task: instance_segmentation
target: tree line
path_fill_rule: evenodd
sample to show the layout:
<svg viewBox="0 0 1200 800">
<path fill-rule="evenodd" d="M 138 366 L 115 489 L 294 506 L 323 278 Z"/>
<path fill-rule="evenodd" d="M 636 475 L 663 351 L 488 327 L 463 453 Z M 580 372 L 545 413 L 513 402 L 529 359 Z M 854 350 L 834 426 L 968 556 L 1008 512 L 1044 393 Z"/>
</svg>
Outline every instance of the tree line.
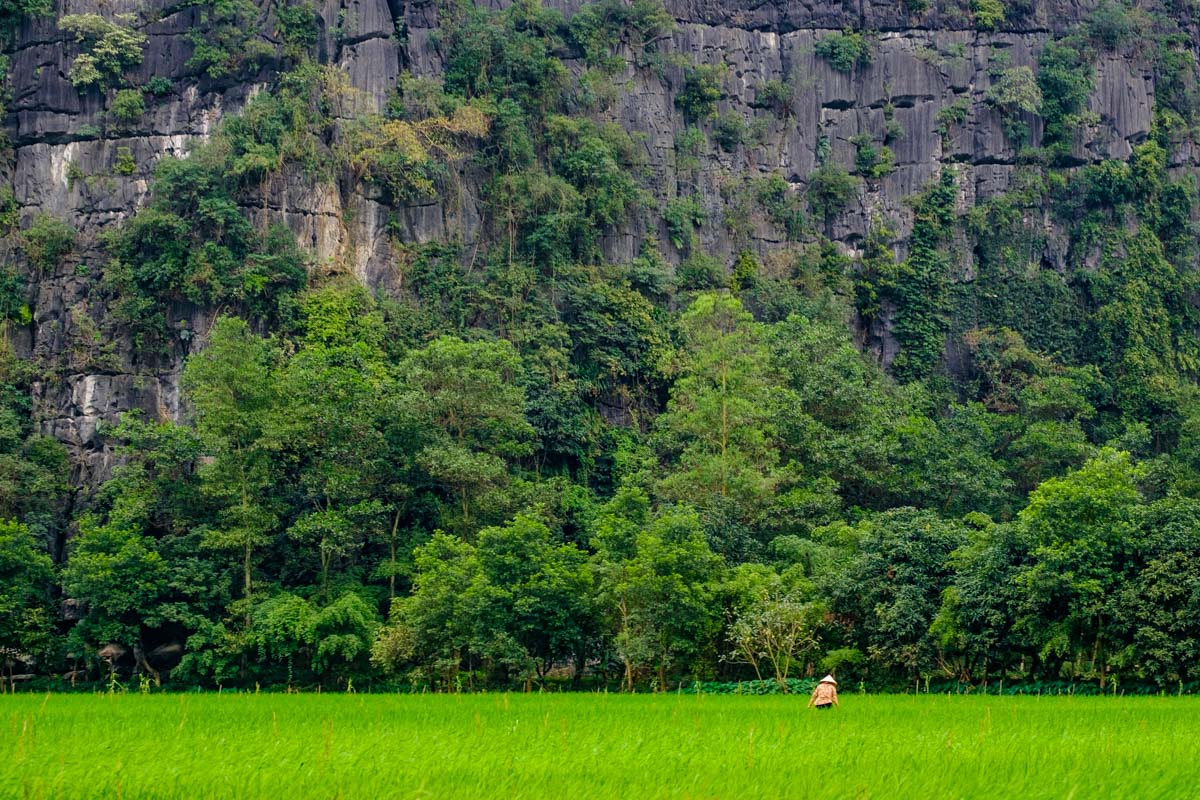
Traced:
<svg viewBox="0 0 1200 800">
<path fill-rule="evenodd" d="M 820 670 L 883 687 L 932 679 L 1130 681 L 1175 686 L 1196 680 L 1200 601 L 1200 504 L 1193 497 L 1197 429 L 1189 417 L 1173 454 L 1154 454 L 1142 427 L 1063 457 L 1067 429 L 1091 417 L 1092 372 L 1036 369 L 1038 361 L 1010 331 L 991 338 L 1008 370 L 996 389 L 1017 394 L 1019 410 L 1001 415 L 974 401 L 938 409 L 926 389 L 895 383 L 854 347 L 844 321 L 797 314 L 775 323 L 759 323 L 729 291 L 695 296 L 659 356 L 668 383 L 664 410 L 649 425 L 613 429 L 623 437 L 602 463 L 572 470 L 552 462 L 523 357 L 503 338 L 442 336 L 412 347 L 397 346 L 381 304 L 358 286 L 337 282 L 302 293 L 290 332 L 263 336 L 238 317 L 221 317 L 182 375 L 191 424 L 159 423 L 130 413 L 109 435 L 121 443 L 122 463 L 83 515 L 58 567 L 38 540 L 37 509 L 3 527 L 4 642 L 9 670 L 71 671 L 81 678 L 140 674 L 178 686 L 397 685 L 452 689 L 563 683 L 665 688 L 703 679 L 786 680 Z"/>
</svg>

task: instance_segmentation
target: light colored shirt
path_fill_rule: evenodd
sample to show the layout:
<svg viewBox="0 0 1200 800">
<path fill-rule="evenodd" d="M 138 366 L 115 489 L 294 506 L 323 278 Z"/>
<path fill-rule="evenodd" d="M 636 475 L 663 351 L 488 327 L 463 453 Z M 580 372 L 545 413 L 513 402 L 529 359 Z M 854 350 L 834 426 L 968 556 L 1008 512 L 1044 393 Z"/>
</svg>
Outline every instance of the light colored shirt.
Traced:
<svg viewBox="0 0 1200 800">
<path fill-rule="evenodd" d="M 810 705 L 822 706 L 837 703 L 837 696 L 836 685 L 829 683 L 819 683 L 814 690 L 810 701 Z"/>
</svg>

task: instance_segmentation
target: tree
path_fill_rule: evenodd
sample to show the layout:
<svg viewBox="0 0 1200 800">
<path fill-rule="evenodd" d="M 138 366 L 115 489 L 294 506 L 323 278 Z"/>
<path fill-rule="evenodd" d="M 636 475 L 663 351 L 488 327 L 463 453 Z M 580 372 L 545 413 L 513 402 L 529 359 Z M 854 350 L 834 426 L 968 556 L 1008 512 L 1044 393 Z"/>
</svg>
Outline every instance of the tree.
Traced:
<svg viewBox="0 0 1200 800">
<path fill-rule="evenodd" d="M 304 345 L 277 372 L 278 407 L 264 426 L 264 438 L 280 463 L 295 480 L 299 514 L 288 530 L 288 537 L 306 544 L 315 544 L 319 555 L 322 598 L 328 601 L 330 568 L 336 561 L 355 555 L 367 532 L 382 532 L 390 509 L 379 499 L 389 487 L 394 462 L 406 457 L 389 446 L 388 428 L 406 422 L 397 398 L 397 388 L 381 347 L 383 334 L 380 316 L 372 311 L 362 290 L 335 287 L 309 292 L 300 302 L 306 328 Z"/>
<path fill-rule="evenodd" d="M 27 526 L 11 521 L 0 521 L 0 656 L 3 660 L 11 687 L 14 667 L 19 662 L 32 663 L 46 656 L 52 648 L 53 618 L 51 594 L 54 578 L 53 564 L 48 554 L 39 544 Z"/>
<path fill-rule="evenodd" d="M 267 495 L 276 481 L 271 450 L 262 439 L 277 405 L 273 369 L 276 354 L 267 342 L 254 334 L 243 320 L 225 316 L 215 322 L 205 349 L 187 361 L 182 382 L 191 404 L 197 431 L 211 460 L 199 468 L 204 492 L 221 506 L 214 525 L 204 527 L 204 544 L 214 549 L 241 552 L 243 596 L 247 603 L 245 612 L 249 621 L 254 551 L 268 543 L 279 519 Z"/>
<path fill-rule="evenodd" d="M 1018 147 L 1024 143 L 1028 133 L 1028 126 L 1020 116 L 1038 114 L 1041 110 L 1043 100 L 1042 93 L 1032 70 L 1027 66 L 1005 69 L 984 94 L 988 102 L 998 110 L 1002 118 L 1002 126 L 1006 135 Z"/>
<path fill-rule="evenodd" d="M 1145 476 L 1145 468 L 1133 463 L 1128 453 L 1105 448 L 1079 469 L 1063 477 L 1048 479 L 1031 493 L 1029 504 L 1018 516 L 1032 551 L 1033 563 L 1016 577 L 1028 595 L 1022 623 L 1040 645 L 1042 657 L 1075 660 L 1074 672 L 1079 673 L 1081 664 L 1087 664 L 1086 674 L 1097 678 L 1102 689 L 1107 683 L 1110 650 L 1116 649 L 1118 632 L 1109 605 L 1137 551 L 1138 541 L 1135 512 L 1142 499 L 1137 483 Z"/>
<path fill-rule="evenodd" d="M 554 662 L 570 658 L 574 660 L 577 680 L 585 664 L 586 649 L 596 633 L 591 603 L 592 575 L 586 568 L 587 555 L 575 545 L 554 543 L 549 527 L 527 516 L 519 515 L 507 526 L 481 529 L 478 540 L 478 554 L 483 574 L 490 585 L 487 632 L 494 636 L 500 632 L 519 647 L 524 657 L 531 662 L 538 678 L 543 678 Z"/>
<path fill-rule="evenodd" d="M 163 626 L 169 612 L 165 604 L 169 597 L 170 566 L 158 551 L 154 541 L 132 526 L 118 522 L 102 524 L 94 518 L 84 517 L 80 522 L 79 534 L 73 539 L 63 577 L 63 585 L 68 597 L 74 599 L 87 611 L 72 632 L 80 644 L 116 643 L 132 649 L 137 671 L 149 673 L 159 683 L 162 676 L 146 662 L 144 642 L 147 632 Z"/>
<path fill-rule="evenodd" d="M 481 565 L 474 546 L 444 532 L 435 532 L 430 541 L 414 550 L 414 583 L 411 595 L 393 600 L 388 622 L 372 647 L 372 661 L 387 673 L 397 674 L 411 666 L 410 674 L 415 680 L 440 683 L 443 688 L 452 688 L 458 684 L 464 661 L 469 665 L 473 635 L 472 603 L 483 580 Z"/>
<path fill-rule="evenodd" d="M 472 503 L 484 492 L 505 482 L 506 460 L 528 454 L 533 430 L 524 417 L 524 394 L 518 381 L 522 362 L 509 342 L 468 342 L 452 337 L 442 337 L 409 355 L 399 369 L 406 392 L 402 401 L 429 433 L 429 440 L 417 457 L 418 463 L 435 479 L 447 486 L 458 499 L 462 527 L 468 528 L 472 521 Z"/>
<path fill-rule="evenodd" d="M 70 463 L 66 448 L 51 437 L 39 435 L 34 429 L 33 420 L 30 414 L 28 385 L 34 376 L 35 367 L 32 361 L 19 359 L 7 335 L 0 335 L 0 519 L 18 520 L 29 526 L 32 532 L 50 542 L 64 521 Z"/>
<path fill-rule="evenodd" d="M 284 665 L 286 669 L 286 682 L 289 687 L 293 682 L 297 666 L 305 667 L 309 665 L 315 638 L 314 623 L 315 610 L 309 601 L 290 592 L 282 591 L 253 606 L 243 639 L 243 647 L 248 654 L 256 655 L 259 663 Z"/>
<path fill-rule="evenodd" d="M 772 496 L 776 480 L 773 471 L 779 459 L 773 412 L 777 383 L 760 327 L 733 296 L 709 293 L 698 296 L 681 320 L 682 344 L 664 371 L 675 377 L 666 411 L 655 421 L 663 460 L 680 466 L 660 480 L 658 490 L 668 500 L 696 502 L 703 507 L 715 498 L 733 500 L 747 519 Z"/>
<path fill-rule="evenodd" d="M 968 515 L 971 526 L 969 541 L 952 554 L 953 581 L 942 593 L 941 606 L 930 630 L 937 638 L 943 672 L 961 680 L 981 679 L 986 684 L 992 674 L 1004 675 L 1017 659 L 1029 655 L 1027 640 L 1015 626 L 1023 597 L 1015 576 L 1030 563 L 1028 551 L 1017 525 L 1011 524 L 996 524 L 981 515 Z"/>
<path fill-rule="evenodd" d="M 593 528 L 592 544 L 596 551 L 592 561 L 599 609 L 606 618 L 613 645 L 624 666 L 623 686 L 631 692 L 636 678 L 647 668 L 655 669 L 658 690 L 665 690 L 668 670 L 690 663 L 696 670 L 696 659 L 706 650 L 720 623 L 712 605 L 714 582 L 719 576 L 720 559 L 709 550 L 695 512 L 682 507 L 669 508 L 655 518 L 650 518 L 648 498 L 638 489 L 622 489 L 600 512 Z"/>
<path fill-rule="evenodd" d="M 944 593 L 952 578 L 950 556 L 968 540 L 963 524 L 942 518 L 933 512 L 904 507 L 873 515 L 855 526 L 826 530 L 825 536 L 835 534 L 851 548 L 843 567 L 821 577 L 831 602 L 831 611 L 852 626 L 851 634 L 863 650 L 879 667 L 903 669 L 911 680 L 928 677 L 937 665 L 937 641 L 931 630 Z"/>
<path fill-rule="evenodd" d="M 811 588 L 761 565 L 741 564 L 730 582 L 741 584 L 740 598 L 727 634 L 735 649 L 735 656 L 750 664 L 759 680 L 763 679 L 761 665 L 769 665 L 781 690 L 787 693 L 789 673 L 818 643 L 817 630 L 825 610 L 809 596 Z"/>
<path fill-rule="evenodd" d="M 349 590 L 333 602 L 316 612 L 311 622 L 311 638 L 314 644 L 313 669 L 319 675 L 332 675 L 338 684 L 344 687 L 351 687 L 355 675 L 363 675 L 368 667 L 371 647 L 378 625 L 376 612 L 360 594 Z"/>
<path fill-rule="evenodd" d="M 1108 609 L 1127 647 L 1115 656 L 1140 678 L 1152 681 L 1165 689 L 1200 677 L 1200 503 L 1188 497 L 1168 496 L 1138 510 L 1137 521 L 1143 537 L 1138 567 L 1121 584 Z"/>
</svg>

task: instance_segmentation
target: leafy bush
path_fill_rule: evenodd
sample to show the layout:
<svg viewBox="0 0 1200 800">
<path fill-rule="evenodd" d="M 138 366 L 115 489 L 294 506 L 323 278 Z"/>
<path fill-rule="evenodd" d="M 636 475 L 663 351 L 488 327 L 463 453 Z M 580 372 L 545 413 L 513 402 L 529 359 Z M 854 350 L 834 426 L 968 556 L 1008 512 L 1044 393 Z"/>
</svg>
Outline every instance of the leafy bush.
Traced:
<svg viewBox="0 0 1200 800">
<path fill-rule="evenodd" d="M 742 115 L 734 111 L 730 111 L 717 116 L 713 126 L 713 133 L 715 141 L 725 151 L 732 152 L 745 141 L 747 133 L 747 125 Z"/>
<path fill-rule="evenodd" d="M 27 294 L 25 279 L 11 266 L 0 268 L 0 323 L 12 320 L 21 325 L 28 325 L 32 320 L 32 311 L 26 301 Z"/>
<path fill-rule="evenodd" d="M 959 98 L 952 103 L 939 109 L 935 118 L 938 124 L 938 132 L 943 138 L 949 135 L 951 127 L 964 123 L 969 116 L 971 108 L 970 101 L 965 98 Z"/>
<path fill-rule="evenodd" d="M 136 89 L 124 89 L 117 92 L 108 108 L 108 113 L 120 126 L 127 127 L 140 120 L 145 114 L 145 105 L 143 91 Z"/>
<path fill-rule="evenodd" d="M 445 48 L 444 86 L 447 92 L 467 98 L 490 96 L 497 98 L 511 98 L 527 110 L 550 110 L 560 107 L 569 76 L 566 69 L 554 53 L 565 46 L 563 39 L 564 23 L 560 13 L 531 2 L 518 2 L 497 14 L 472 5 L 462 10 L 463 14 L 445 14 L 439 33 Z"/>
<path fill-rule="evenodd" d="M 200 25 L 188 32 L 187 37 L 193 47 L 193 53 L 187 63 L 188 67 L 201 70 L 208 78 L 219 79 L 257 66 L 274 55 L 274 48 L 260 37 L 257 7 L 252 0 L 201 0 L 200 5 Z"/>
<path fill-rule="evenodd" d="M 692 125 L 676 133 L 674 143 L 676 155 L 676 170 L 681 173 L 694 173 L 700 167 L 700 156 L 704 153 L 707 140 L 702 130 Z"/>
<path fill-rule="evenodd" d="M 859 66 L 868 66 L 872 61 L 872 41 L 867 35 L 854 31 L 847 30 L 827 35 L 816 43 L 815 48 L 816 54 L 828 60 L 833 68 L 839 71 L 848 73 Z"/>
<path fill-rule="evenodd" d="M 861 176 L 878 179 L 884 177 L 894 171 L 896 167 L 894 152 L 887 146 L 876 147 L 873 139 L 867 134 L 860 134 L 851 140 L 857 149 L 855 163 L 856 170 Z"/>
<path fill-rule="evenodd" d="M 49 16 L 53 11 L 53 0 L 0 0 L 0 29 L 10 30 L 17 26 L 27 17 L 40 16 Z"/>
<path fill-rule="evenodd" d="M 436 178 L 440 170 L 439 159 L 452 156 L 456 151 L 455 140 L 471 137 L 479 138 L 487 134 L 489 120 L 474 107 L 465 106 L 451 117 L 431 118 L 414 123 L 371 116 L 358 118 L 346 126 L 338 150 L 339 160 L 351 169 L 358 179 L 383 186 L 391 201 L 399 203 L 434 194 Z"/>
<path fill-rule="evenodd" d="M 692 252 L 678 267 L 676 271 L 676 282 L 680 289 L 695 291 L 700 291 L 722 287 L 725 283 L 724 270 L 722 265 L 716 258 L 700 252 Z"/>
<path fill-rule="evenodd" d="M 763 179 L 757 184 L 756 199 L 773 224 L 785 232 L 788 241 L 800 241 L 803 237 L 805 229 L 805 215 L 802 207 L 803 201 L 801 197 L 781 175 L 775 174 Z"/>
<path fill-rule="evenodd" d="M 584 5 L 571 19 L 569 25 L 570 39 L 582 52 L 588 65 L 611 73 L 622 68 L 625 61 L 614 52 L 624 40 L 636 52 L 674 28 L 674 19 L 667 13 L 660 0 L 634 0 L 630 4 L 619 0 L 600 0 Z"/>
<path fill-rule="evenodd" d="M 789 83 L 776 79 L 772 79 L 759 84 L 755 93 L 755 103 L 756 107 L 772 109 L 778 116 L 784 117 L 791 114 L 793 110 L 793 90 Z"/>
<path fill-rule="evenodd" d="M 136 171 L 136 162 L 129 147 L 125 146 L 118 147 L 114 163 L 114 173 L 125 176 L 133 175 Z"/>
<path fill-rule="evenodd" d="M 58 24 L 60 29 L 74 36 L 82 51 L 74 59 L 68 73 L 71 84 L 82 91 L 93 87 L 103 89 L 119 81 L 124 71 L 141 63 L 143 59 L 143 49 L 147 40 L 146 36 L 121 24 L 108 21 L 96 14 L 71 14 L 60 17 Z M 127 21 L 119 16 L 118 21 Z"/>
<path fill-rule="evenodd" d="M 1131 173 L 1129 165 L 1119 161 L 1107 160 L 1097 164 L 1090 164 L 1085 167 L 1077 180 L 1083 185 L 1074 191 L 1081 192 L 1087 206 L 1094 208 L 1111 208 L 1129 200 L 1132 189 Z"/>
<path fill-rule="evenodd" d="M 1196 60 L 1191 49 L 1190 37 L 1185 36 L 1158 36 L 1154 60 L 1154 86 L 1156 111 L 1169 109 L 1179 115 L 1185 124 L 1194 121 L 1200 112 L 1200 86 L 1198 81 Z"/>
<path fill-rule="evenodd" d="M 1090 55 L 1077 38 L 1048 42 L 1040 57 L 1036 80 L 1042 96 L 1042 114 L 1045 121 L 1044 142 L 1054 158 L 1062 158 L 1069 154 L 1078 127 L 1084 122 L 1088 100 L 1094 87 L 1094 73 Z"/>
<path fill-rule="evenodd" d="M 681 197 L 674 198 L 667 202 L 663 212 L 663 218 L 666 225 L 671 243 L 678 250 L 690 249 L 695 235 L 695 229 L 703 225 L 707 219 L 707 214 L 696 198 L 691 196 Z"/>
<path fill-rule="evenodd" d="M 971 10 L 972 16 L 978 28 L 987 31 L 994 30 L 1005 20 L 1005 7 L 1001 0 L 971 0 Z"/>
<path fill-rule="evenodd" d="M 838 164 L 827 163 L 822 165 L 809 176 L 807 194 L 810 207 L 815 216 L 827 221 L 845 208 L 857 192 L 859 181 Z"/>
<path fill-rule="evenodd" d="M 725 65 L 696 65 L 686 70 L 684 77 L 684 86 L 675 99 L 675 104 L 689 121 L 697 121 L 707 119 L 715 115 L 718 102 L 722 96 L 721 86 L 727 69 Z"/>
<path fill-rule="evenodd" d="M 554 116 L 546 120 L 545 139 L 548 159 L 555 173 L 569 182 L 582 199 L 588 220 L 593 228 L 602 229 L 623 221 L 642 199 L 634 175 L 640 165 L 638 149 L 625 129 L 613 123 L 597 124 L 589 120 L 563 116 Z"/>
<path fill-rule="evenodd" d="M 997 107 L 1029 113 L 1037 113 L 1041 110 L 1042 94 L 1032 70 L 1027 66 L 1005 69 L 984 95 L 988 102 Z"/>
<path fill-rule="evenodd" d="M 155 97 L 161 97 L 171 93 L 173 91 L 174 85 L 170 79 L 163 76 L 153 76 L 143 87 L 145 92 Z"/>
<path fill-rule="evenodd" d="M 1005 135 L 1016 145 L 1022 145 L 1028 135 L 1028 127 L 1021 118 L 1021 114 L 1036 114 L 1041 111 L 1043 99 L 1042 92 L 1032 71 L 1029 67 L 1006 68 L 995 80 L 985 94 L 986 101 L 1000 112 Z"/>
<path fill-rule="evenodd" d="M 280 5 L 276 6 L 277 26 L 277 34 L 283 45 L 284 55 L 290 58 L 299 59 L 307 55 L 316 44 L 318 39 L 318 15 L 315 7 L 310 2 L 301 2 L 294 5 Z"/>
<path fill-rule="evenodd" d="M 71 251 L 75 244 L 76 230 L 65 222 L 49 214 L 43 213 L 38 215 L 30 225 L 22 234 L 23 249 L 31 264 L 41 271 L 50 272 L 59 265 L 63 257 Z"/>
<path fill-rule="evenodd" d="M 1110 51 L 1116 50 L 1137 33 L 1141 21 L 1134 16 L 1139 13 L 1120 2 L 1105 0 L 1099 6 L 1091 11 L 1084 25 L 1084 32 L 1088 39 L 1096 45 Z"/>
</svg>

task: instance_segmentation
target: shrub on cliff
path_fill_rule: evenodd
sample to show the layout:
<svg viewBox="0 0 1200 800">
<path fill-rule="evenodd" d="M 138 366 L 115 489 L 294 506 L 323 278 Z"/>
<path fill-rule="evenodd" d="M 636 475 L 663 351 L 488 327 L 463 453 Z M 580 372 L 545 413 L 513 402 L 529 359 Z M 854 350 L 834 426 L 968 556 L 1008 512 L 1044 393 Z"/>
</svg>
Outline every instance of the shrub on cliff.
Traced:
<svg viewBox="0 0 1200 800">
<path fill-rule="evenodd" d="M 834 33 L 818 41 L 815 46 L 816 54 L 828 60 L 833 68 L 842 72 L 850 72 L 859 66 L 867 66 L 872 62 L 871 41 L 868 36 L 860 32 L 847 30 L 840 33 Z"/>
<path fill-rule="evenodd" d="M 77 89 L 84 90 L 94 87 L 103 89 L 119 82 L 124 71 L 141 63 L 143 59 L 143 49 L 148 39 L 145 35 L 126 27 L 131 21 L 127 15 L 118 16 L 116 23 L 95 14 L 70 14 L 62 17 L 58 23 L 61 30 L 74 36 L 82 51 L 73 61 L 68 74 L 70 81 Z"/>
</svg>

